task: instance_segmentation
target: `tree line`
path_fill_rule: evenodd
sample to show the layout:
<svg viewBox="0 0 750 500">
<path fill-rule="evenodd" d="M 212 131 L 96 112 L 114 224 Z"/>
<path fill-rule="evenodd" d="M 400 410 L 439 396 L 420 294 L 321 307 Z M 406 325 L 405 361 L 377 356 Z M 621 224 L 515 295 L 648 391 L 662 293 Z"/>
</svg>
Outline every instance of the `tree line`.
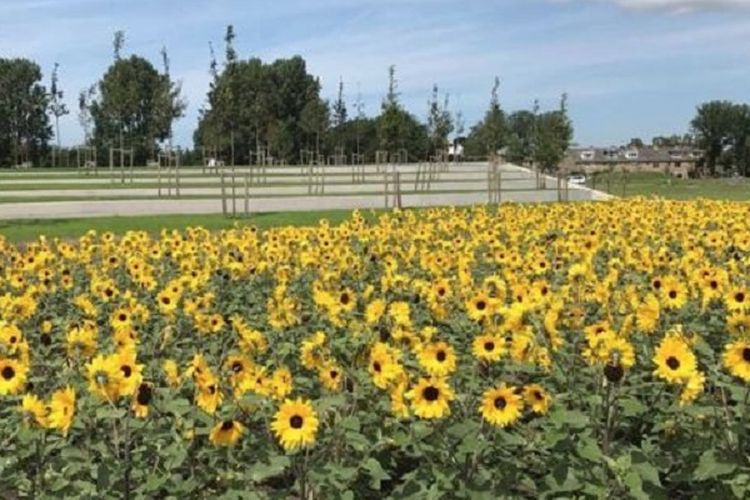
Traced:
<svg viewBox="0 0 750 500">
<path fill-rule="evenodd" d="M 434 84 L 426 108 L 424 122 L 402 105 L 395 66 L 388 67 L 388 86 L 377 116 L 366 116 L 360 93 L 349 110 L 344 81 L 339 81 L 337 97 L 332 100 L 322 98 L 320 80 L 308 72 L 305 60 L 300 55 L 266 62 L 256 57 L 241 59 L 235 47 L 236 33 L 231 25 L 225 30 L 223 58 L 220 63 L 211 44 L 208 68 L 212 80 L 193 135 L 194 147 L 185 163 L 200 163 L 203 148 L 227 161 L 242 164 L 255 163 L 261 151 L 284 163 L 299 163 L 305 154 L 323 158 L 342 153 L 350 160 L 353 153 L 371 163 L 379 150 L 392 154 L 407 152 L 409 162 L 446 154 L 450 145 L 464 145 L 464 155 L 483 158 L 501 153 L 512 162 L 540 165 L 552 170 L 564 155 L 574 132 L 567 114 L 567 96 L 562 97 L 559 109 L 541 112 L 535 102 L 533 109 L 506 114 L 499 101 L 500 81 L 496 77 L 485 116 L 465 133 L 463 115 L 450 109 L 450 96 Z M 137 54 L 124 55 L 125 34 L 119 31 L 114 34 L 112 62 L 99 81 L 78 93 L 77 117 L 84 133 L 84 145 L 98 149 L 101 164 L 110 147 L 133 149 L 136 165 L 155 159 L 159 152 L 171 148 L 173 123 L 184 116 L 187 104 L 182 96 L 180 83 L 172 79 L 167 49 L 162 48 L 160 66 Z M 28 162 L 39 165 L 55 164 L 55 151 L 60 149 L 59 119 L 71 112 L 66 106 L 56 63 L 48 86 L 43 83 L 41 70 L 35 62 L 24 59 L 0 59 L 0 167 Z"/>
</svg>

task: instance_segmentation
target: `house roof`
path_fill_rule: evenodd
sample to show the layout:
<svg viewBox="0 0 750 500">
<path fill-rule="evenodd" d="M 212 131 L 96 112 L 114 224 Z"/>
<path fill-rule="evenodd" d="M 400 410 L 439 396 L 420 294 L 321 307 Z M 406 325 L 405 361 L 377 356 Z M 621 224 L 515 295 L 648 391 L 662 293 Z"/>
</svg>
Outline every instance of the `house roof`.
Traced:
<svg viewBox="0 0 750 500">
<path fill-rule="evenodd" d="M 650 146 L 639 148 L 618 147 L 604 148 L 597 147 L 583 148 L 571 148 L 569 153 L 577 163 L 644 163 L 686 161 L 696 161 L 702 156 L 702 152 L 698 149 L 686 147 L 658 148 Z"/>
</svg>

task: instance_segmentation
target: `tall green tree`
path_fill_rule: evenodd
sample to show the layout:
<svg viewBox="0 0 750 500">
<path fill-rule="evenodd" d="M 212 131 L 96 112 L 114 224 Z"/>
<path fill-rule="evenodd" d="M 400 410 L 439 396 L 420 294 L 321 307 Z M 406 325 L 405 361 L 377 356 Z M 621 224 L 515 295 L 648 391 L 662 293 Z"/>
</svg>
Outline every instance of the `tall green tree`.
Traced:
<svg viewBox="0 0 750 500">
<path fill-rule="evenodd" d="M 505 114 L 500 105 L 499 94 L 500 82 L 499 77 L 496 76 L 492 87 L 489 107 L 481 121 L 472 127 L 466 141 L 467 154 L 474 156 L 495 154 L 506 145 L 507 128 Z"/>
<path fill-rule="evenodd" d="M 703 149 L 704 155 L 701 165 L 703 171 L 712 175 L 716 174 L 719 163 L 727 148 L 732 146 L 733 133 L 736 128 L 737 115 L 734 104 L 728 101 L 712 101 L 700 105 L 697 110 L 697 114 L 691 122 L 691 126 L 699 147 Z"/>
<path fill-rule="evenodd" d="M 59 123 L 60 118 L 70 113 L 63 100 L 64 96 L 64 92 L 59 85 L 59 76 L 58 74 L 59 64 L 55 63 L 51 74 L 51 78 L 49 94 L 49 111 L 55 119 L 55 137 L 58 152 L 61 146 L 61 141 Z M 52 167 L 56 166 L 57 154 L 52 154 L 53 163 Z"/>
<path fill-rule="evenodd" d="M 103 148 L 110 146 L 133 148 L 136 164 L 143 164 L 157 149 L 157 141 L 164 141 L 169 137 L 173 121 L 181 117 L 186 106 L 179 96 L 179 86 L 173 83 L 168 75 L 160 74 L 154 66 L 145 58 L 135 55 L 123 59 L 121 52 L 125 37 L 119 32 L 114 36 L 115 60 L 105 73 L 97 86 L 97 92 L 90 104 L 90 110 L 94 125 L 94 141 L 98 147 Z"/>
<path fill-rule="evenodd" d="M 348 113 L 344 96 L 344 84 L 343 79 L 340 78 L 338 88 L 337 97 L 332 107 L 332 127 L 338 127 L 346 123 L 348 117 Z"/>
<path fill-rule="evenodd" d="M 209 69 L 212 79 L 205 104 L 200 111 L 198 127 L 193 135 L 196 151 L 202 146 L 220 149 L 227 159 L 233 141 L 236 162 L 247 163 L 253 160 L 253 153 L 262 147 L 268 147 L 270 154 L 284 162 L 297 162 L 300 149 L 318 143 L 323 153 L 327 142 L 323 139 L 328 127 L 321 125 L 329 119 L 319 120 L 323 103 L 320 98 L 320 84 L 307 70 L 305 60 L 298 56 L 265 63 L 258 58 L 240 59 L 234 47 L 235 31 L 229 26 L 225 35 L 226 51 L 223 67 L 219 68 L 212 50 Z M 313 127 L 308 131 L 303 125 Z"/>
<path fill-rule="evenodd" d="M 534 148 L 537 118 L 533 112 L 528 110 L 520 110 L 510 114 L 507 121 L 507 146 L 505 156 L 506 160 L 512 163 L 521 164 L 531 161 L 534 154 Z"/>
<path fill-rule="evenodd" d="M 544 171 L 552 171 L 556 169 L 565 156 L 573 136 L 573 128 L 567 114 L 567 95 L 563 93 L 559 109 L 536 115 L 536 120 L 534 148 L 534 161 Z"/>
<path fill-rule="evenodd" d="M 39 165 L 48 151 L 48 142 L 52 135 L 52 130 L 47 112 L 50 96 L 42 82 L 42 75 L 39 65 L 27 59 L 10 59 L 0 58 L 0 165 L 7 166 L 29 161 Z"/>
<path fill-rule="evenodd" d="M 427 126 L 430 139 L 431 153 L 438 154 L 445 151 L 448 145 L 448 138 L 454 127 L 453 118 L 449 110 L 449 95 L 445 94 L 442 104 L 439 98 L 439 91 L 438 86 L 434 83 L 431 97 L 428 103 L 428 117 Z"/>
</svg>

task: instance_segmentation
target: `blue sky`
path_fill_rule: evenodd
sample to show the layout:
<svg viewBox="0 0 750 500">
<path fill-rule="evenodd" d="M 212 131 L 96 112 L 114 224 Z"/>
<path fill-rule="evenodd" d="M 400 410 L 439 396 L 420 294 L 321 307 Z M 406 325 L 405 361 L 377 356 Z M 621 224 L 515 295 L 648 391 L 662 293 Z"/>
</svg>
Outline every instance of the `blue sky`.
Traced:
<svg viewBox="0 0 750 500">
<path fill-rule="evenodd" d="M 241 57 L 258 56 L 266 60 L 300 54 L 308 61 L 309 71 L 322 79 L 324 97 L 334 99 L 339 78 L 343 78 L 350 109 L 359 88 L 369 115 L 376 114 L 387 86 L 387 66 L 395 63 L 403 104 L 424 120 L 432 84 L 449 93 L 452 110 L 462 109 L 468 126 L 480 118 L 487 106 L 494 75 L 501 76 L 501 102 L 506 110 L 529 108 L 536 97 L 543 108 L 556 107 L 561 93 L 568 91 L 578 144 L 616 144 L 638 135 L 646 140 L 657 134 L 685 133 L 697 103 L 713 98 L 750 102 L 750 0 L 280 0 L 272 1 L 227 0 L 0 0 L 0 57 L 25 56 L 36 60 L 43 67 L 46 82 L 55 60 L 61 64 L 60 79 L 73 113 L 62 120 L 62 143 L 74 144 L 83 137 L 75 114 L 77 92 L 97 81 L 111 61 L 112 32 L 121 28 L 127 35 L 125 53 L 136 52 L 159 64 L 159 50 L 164 44 L 170 52 L 173 74 L 181 81 L 189 106 L 186 116 L 174 126 L 177 143 L 189 145 L 208 86 L 208 42 L 212 40 L 221 54 L 225 25 L 234 23 L 238 37 L 236 44 Z"/>
</svg>

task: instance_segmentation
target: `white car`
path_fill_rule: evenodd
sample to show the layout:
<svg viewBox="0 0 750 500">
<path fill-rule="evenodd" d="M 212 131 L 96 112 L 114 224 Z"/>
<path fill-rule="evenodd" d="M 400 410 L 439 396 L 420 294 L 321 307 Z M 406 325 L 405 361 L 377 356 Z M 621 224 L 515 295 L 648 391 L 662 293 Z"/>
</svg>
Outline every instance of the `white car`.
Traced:
<svg viewBox="0 0 750 500">
<path fill-rule="evenodd" d="M 576 184 L 579 185 L 584 184 L 586 183 L 586 179 L 585 175 L 572 175 L 568 177 L 568 182 L 572 184 Z"/>
</svg>

